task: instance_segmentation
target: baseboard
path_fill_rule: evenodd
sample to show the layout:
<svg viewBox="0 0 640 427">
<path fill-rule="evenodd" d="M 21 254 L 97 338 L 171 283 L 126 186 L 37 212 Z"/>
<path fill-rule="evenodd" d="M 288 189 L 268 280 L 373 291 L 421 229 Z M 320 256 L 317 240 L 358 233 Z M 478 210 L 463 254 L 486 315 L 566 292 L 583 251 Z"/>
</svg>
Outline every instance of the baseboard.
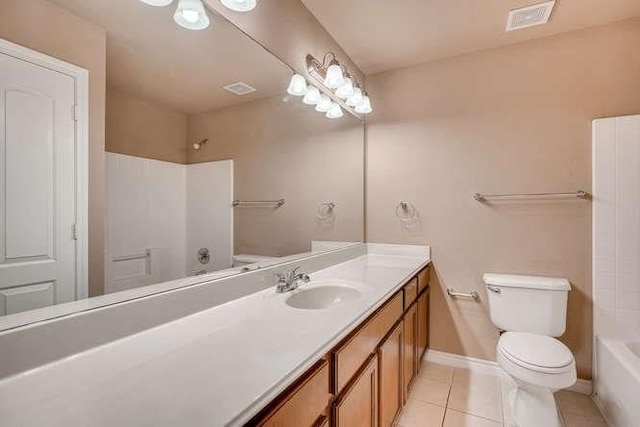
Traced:
<svg viewBox="0 0 640 427">
<path fill-rule="evenodd" d="M 459 368 L 466 368 L 478 372 L 496 375 L 507 375 L 496 362 L 464 356 L 439 351 L 428 349 L 423 360 L 434 363 L 436 363 Z"/>
<path fill-rule="evenodd" d="M 503 376 L 508 375 L 504 371 L 496 362 L 448 353 L 429 349 L 422 360 L 426 361 L 459 368 L 466 368 L 477 372 Z M 586 395 L 591 396 L 593 392 L 592 382 L 590 380 L 578 379 L 575 384 L 566 390 Z"/>
<path fill-rule="evenodd" d="M 593 393 L 593 388 L 592 381 L 590 380 L 578 379 L 574 385 L 566 389 L 566 390 L 586 395 L 591 396 Z"/>
</svg>

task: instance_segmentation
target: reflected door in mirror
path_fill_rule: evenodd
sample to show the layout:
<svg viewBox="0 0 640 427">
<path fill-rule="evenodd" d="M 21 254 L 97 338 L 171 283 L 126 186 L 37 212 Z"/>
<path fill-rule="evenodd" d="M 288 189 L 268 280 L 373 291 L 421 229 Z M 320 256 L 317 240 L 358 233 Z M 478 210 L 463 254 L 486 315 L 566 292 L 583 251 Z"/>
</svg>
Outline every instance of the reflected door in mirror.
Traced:
<svg viewBox="0 0 640 427">
<path fill-rule="evenodd" d="M 74 239 L 75 207 L 75 124 L 74 120 L 75 84 L 73 77 L 0 53 L 0 129 L 0 159 L 3 171 L 0 178 L 0 316 L 38 308 L 75 299 L 76 275 L 76 243 Z"/>
</svg>

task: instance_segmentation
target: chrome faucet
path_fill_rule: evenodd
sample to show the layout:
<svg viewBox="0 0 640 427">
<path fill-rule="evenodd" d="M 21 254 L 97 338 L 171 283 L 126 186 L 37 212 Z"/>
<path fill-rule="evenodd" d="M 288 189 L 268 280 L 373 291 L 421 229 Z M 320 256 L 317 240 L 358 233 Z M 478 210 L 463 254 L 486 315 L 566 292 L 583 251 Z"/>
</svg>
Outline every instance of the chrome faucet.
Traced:
<svg viewBox="0 0 640 427">
<path fill-rule="evenodd" d="M 277 279 L 277 283 L 276 290 L 277 293 L 283 293 L 291 291 L 296 289 L 302 283 L 309 283 L 311 279 L 307 274 L 301 273 L 299 271 L 301 267 L 297 267 L 292 270 L 285 270 L 284 274 L 279 273 L 275 275 Z"/>
</svg>

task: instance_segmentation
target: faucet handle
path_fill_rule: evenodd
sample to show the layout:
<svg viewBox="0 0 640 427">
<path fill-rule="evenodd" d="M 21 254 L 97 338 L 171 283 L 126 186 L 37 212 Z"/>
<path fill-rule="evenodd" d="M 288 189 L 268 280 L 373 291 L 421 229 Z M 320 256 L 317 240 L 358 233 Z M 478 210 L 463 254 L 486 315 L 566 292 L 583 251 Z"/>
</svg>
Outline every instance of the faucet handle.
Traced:
<svg viewBox="0 0 640 427">
<path fill-rule="evenodd" d="M 274 274 L 275 278 L 276 278 L 278 283 L 283 283 L 287 282 L 287 278 L 285 274 L 281 273 L 278 273 Z"/>
</svg>

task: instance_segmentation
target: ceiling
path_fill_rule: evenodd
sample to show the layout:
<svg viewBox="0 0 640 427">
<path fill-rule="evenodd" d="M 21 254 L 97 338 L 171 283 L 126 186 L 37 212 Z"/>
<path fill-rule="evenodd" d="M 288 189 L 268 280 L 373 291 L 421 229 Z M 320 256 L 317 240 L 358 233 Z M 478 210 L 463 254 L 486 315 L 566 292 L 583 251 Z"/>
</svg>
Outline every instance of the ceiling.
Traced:
<svg viewBox="0 0 640 427">
<path fill-rule="evenodd" d="M 208 29 L 201 31 L 191 31 L 179 27 L 172 18 L 176 2 L 170 7 L 153 7 L 136 0 L 49 0 L 70 12 L 105 28 L 107 33 L 107 87 L 128 93 L 143 99 L 161 104 L 174 110 L 189 114 L 212 110 L 282 93 L 286 88 L 291 72 L 289 68 L 221 17 L 209 12 L 211 24 Z M 241 96 L 226 91 L 222 87 L 238 81 L 242 81 L 256 88 L 256 92 Z"/>
<path fill-rule="evenodd" d="M 640 0 L 557 0 L 555 9 L 548 24 L 512 32 L 505 32 L 507 14 L 512 9 L 539 3 L 543 0 L 319 0 L 301 0 L 350 56 L 364 73 L 373 74 L 388 70 L 551 35 L 640 15 Z"/>
</svg>

